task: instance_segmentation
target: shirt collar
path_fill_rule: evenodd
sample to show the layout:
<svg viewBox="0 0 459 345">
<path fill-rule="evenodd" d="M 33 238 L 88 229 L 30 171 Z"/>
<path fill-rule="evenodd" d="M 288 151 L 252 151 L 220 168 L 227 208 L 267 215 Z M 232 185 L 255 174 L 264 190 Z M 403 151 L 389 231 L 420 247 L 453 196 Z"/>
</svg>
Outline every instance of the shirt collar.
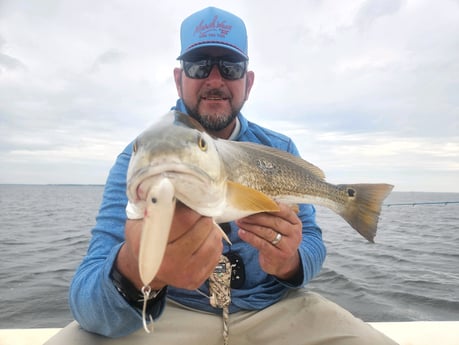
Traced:
<svg viewBox="0 0 459 345">
<path fill-rule="evenodd" d="M 238 117 L 236 117 L 236 124 L 234 129 L 233 130 L 233 131 L 227 140 L 234 140 L 238 138 L 241 128 L 241 124 Z"/>
</svg>

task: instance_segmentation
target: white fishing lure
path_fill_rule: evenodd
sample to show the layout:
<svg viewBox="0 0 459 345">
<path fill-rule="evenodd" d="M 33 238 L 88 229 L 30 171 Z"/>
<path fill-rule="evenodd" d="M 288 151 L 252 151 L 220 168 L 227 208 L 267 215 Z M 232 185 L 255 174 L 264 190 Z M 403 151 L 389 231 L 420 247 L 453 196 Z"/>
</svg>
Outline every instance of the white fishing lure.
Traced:
<svg viewBox="0 0 459 345">
<path fill-rule="evenodd" d="M 146 322 L 146 307 L 150 295 L 151 289 L 149 285 L 154 278 L 160 266 L 166 248 L 176 204 L 175 190 L 173 185 L 168 178 L 163 177 L 155 181 L 150 187 L 145 200 L 144 221 L 141 236 L 138 261 L 139 263 L 139 272 L 141 280 L 143 284 L 142 292 L 144 296 L 144 302 L 142 314 L 144 328 L 149 334 L 150 332 Z"/>
</svg>

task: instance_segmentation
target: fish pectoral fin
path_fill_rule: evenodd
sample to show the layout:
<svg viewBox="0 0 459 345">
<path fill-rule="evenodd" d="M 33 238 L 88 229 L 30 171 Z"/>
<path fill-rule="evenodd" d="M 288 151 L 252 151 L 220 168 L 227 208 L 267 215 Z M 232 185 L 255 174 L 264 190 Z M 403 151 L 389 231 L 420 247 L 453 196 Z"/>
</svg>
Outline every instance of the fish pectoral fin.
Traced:
<svg viewBox="0 0 459 345">
<path fill-rule="evenodd" d="M 139 265 L 139 273 L 143 284 L 146 286 L 154 279 L 161 264 L 166 248 L 176 204 L 175 191 L 174 187 L 168 178 L 163 178 L 150 187 L 145 201 L 146 205 L 140 242 L 138 263 Z"/>
<path fill-rule="evenodd" d="M 227 203 L 235 209 L 239 210 L 248 211 L 253 213 L 266 212 L 275 212 L 279 211 L 279 206 L 275 201 L 265 194 L 256 190 L 238 183 L 231 181 L 227 181 Z"/>
</svg>

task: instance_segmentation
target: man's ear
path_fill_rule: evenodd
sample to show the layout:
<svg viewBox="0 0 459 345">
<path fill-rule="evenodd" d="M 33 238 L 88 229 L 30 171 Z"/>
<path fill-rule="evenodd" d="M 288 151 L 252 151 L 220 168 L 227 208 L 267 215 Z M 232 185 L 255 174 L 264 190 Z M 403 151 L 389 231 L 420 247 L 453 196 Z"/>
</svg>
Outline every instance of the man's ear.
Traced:
<svg viewBox="0 0 459 345">
<path fill-rule="evenodd" d="M 253 85 L 255 76 L 253 71 L 247 71 L 246 74 L 246 88 L 245 101 L 248 100 L 251 89 Z"/>
<path fill-rule="evenodd" d="M 176 86 L 177 91 L 179 98 L 182 98 L 182 69 L 177 67 L 178 68 L 174 68 L 173 75 L 174 73 L 174 78 Z"/>
</svg>

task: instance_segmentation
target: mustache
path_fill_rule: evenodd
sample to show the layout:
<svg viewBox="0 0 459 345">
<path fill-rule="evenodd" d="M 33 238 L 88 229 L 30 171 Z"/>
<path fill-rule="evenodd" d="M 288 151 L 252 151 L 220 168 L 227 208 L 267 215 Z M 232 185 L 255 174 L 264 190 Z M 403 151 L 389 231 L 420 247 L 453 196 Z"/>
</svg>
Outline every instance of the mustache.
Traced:
<svg viewBox="0 0 459 345">
<path fill-rule="evenodd" d="M 227 99 L 231 98 L 229 94 L 223 90 L 219 89 L 212 89 L 204 91 L 200 94 L 201 99 L 202 98 L 218 98 Z"/>
</svg>

